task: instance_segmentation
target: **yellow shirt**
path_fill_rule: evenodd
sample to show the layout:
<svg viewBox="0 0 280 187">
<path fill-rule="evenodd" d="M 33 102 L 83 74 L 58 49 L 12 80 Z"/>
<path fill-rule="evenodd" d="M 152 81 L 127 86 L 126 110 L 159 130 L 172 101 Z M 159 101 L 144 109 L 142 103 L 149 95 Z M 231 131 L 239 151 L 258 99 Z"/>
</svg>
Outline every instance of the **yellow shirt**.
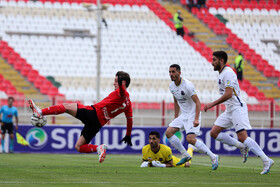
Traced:
<svg viewBox="0 0 280 187">
<path fill-rule="evenodd" d="M 181 166 L 176 166 L 176 162 L 177 164 L 180 160 L 180 159 L 172 155 L 172 153 L 171 148 L 165 145 L 161 144 L 159 144 L 160 146 L 159 152 L 155 153 L 151 150 L 150 144 L 149 144 L 145 146 L 144 146 L 142 150 L 142 157 L 144 161 L 149 161 L 150 163 L 154 160 L 159 161 L 162 163 L 165 163 L 171 161 L 173 158 L 173 166 L 176 167 L 184 167 L 185 165 L 186 164 L 179 165 Z"/>
</svg>

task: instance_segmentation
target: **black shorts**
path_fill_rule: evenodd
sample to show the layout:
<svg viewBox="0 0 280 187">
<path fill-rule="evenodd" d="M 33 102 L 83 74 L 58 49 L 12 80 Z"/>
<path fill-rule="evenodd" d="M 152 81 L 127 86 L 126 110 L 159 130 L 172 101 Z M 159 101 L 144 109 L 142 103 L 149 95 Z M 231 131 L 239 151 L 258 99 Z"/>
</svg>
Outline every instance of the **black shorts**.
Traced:
<svg viewBox="0 0 280 187">
<path fill-rule="evenodd" d="M 0 133 L 5 134 L 7 130 L 8 134 L 13 134 L 13 123 L 4 123 L 4 125 L 1 125 L 1 130 L 2 132 Z"/>
<path fill-rule="evenodd" d="M 177 35 L 181 35 L 183 37 L 185 33 L 183 28 L 178 28 L 176 29 Z"/>
<path fill-rule="evenodd" d="M 85 106 L 81 104 L 77 104 L 78 109 L 77 110 L 76 118 L 83 122 L 84 126 L 84 127 L 81 132 L 81 134 L 85 139 L 87 144 L 91 141 L 94 136 L 98 133 L 102 126 L 101 125 L 97 116 L 95 108 L 92 106 Z"/>
<path fill-rule="evenodd" d="M 241 80 L 242 82 L 243 78 L 243 72 L 242 71 L 240 72 L 237 71 L 237 76 L 238 80 Z"/>
</svg>

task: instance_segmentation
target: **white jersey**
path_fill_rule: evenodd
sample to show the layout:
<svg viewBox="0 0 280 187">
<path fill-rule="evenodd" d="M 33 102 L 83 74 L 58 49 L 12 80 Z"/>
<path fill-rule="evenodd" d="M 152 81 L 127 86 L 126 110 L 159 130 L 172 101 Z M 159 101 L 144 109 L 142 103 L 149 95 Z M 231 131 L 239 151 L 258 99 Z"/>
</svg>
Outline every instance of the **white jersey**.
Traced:
<svg viewBox="0 0 280 187">
<path fill-rule="evenodd" d="M 191 96 L 195 95 L 196 94 L 194 85 L 193 84 L 193 83 L 187 80 L 183 80 L 181 77 L 181 83 L 178 85 L 180 86 L 176 86 L 174 81 L 173 80 L 171 84 L 170 82 L 169 88 L 171 92 L 176 99 L 180 108 L 181 112 L 181 115 L 185 115 L 183 116 L 188 117 L 194 115 L 195 115 L 196 105 L 192 99 Z"/>
<path fill-rule="evenodd" d="M 246 103 L 241 99 L 240 94 L 240 90 L 236 74 L 235 73 L 232 69 L 232 68 L 225 66 L 225 67 L 219 75 L 218 78 L 218 86 L 220 94 L 221 95 L 223 95 L 225 92 L 226 87 L 231 87 L 233 90 L 233 94 L 231 98 L 224 102 L 225 105 L 227 110 L 229 111 L 233 110 L 237 107 L 243 106 Z"/>
</svg>

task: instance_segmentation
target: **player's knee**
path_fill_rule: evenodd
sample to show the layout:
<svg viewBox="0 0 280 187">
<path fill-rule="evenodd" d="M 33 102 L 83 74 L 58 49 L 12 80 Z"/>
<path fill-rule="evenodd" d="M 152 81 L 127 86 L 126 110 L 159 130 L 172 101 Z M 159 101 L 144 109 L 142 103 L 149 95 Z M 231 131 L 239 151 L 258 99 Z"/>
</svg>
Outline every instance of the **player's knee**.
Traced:
<svg viewBox="0 0 280 187">
<path fill-rule="evenodd" d="M 10 134 L 10 139 L 14 139 L 14 135 L 12 134 Z"/>
<path fill-rule="evenodd" d="M 247 138 L 248 137 L 247 133 L 248 132 L 244 130 L 242 131 L 237 133 L 238 139 L 239 141 L 243 143 Z"/>
<path fill-rule="evenodd" d="M 165 133 L 167 138 L 169 138 L 174 135 L 174 133 L 171 128 L 167 128 L 166 132 Z"/>
<path fill-rule="evenodd" d="M 214 131 L 211 130 L 210 135 L 212 138 L 216 139 L 218 135 L 218 133 Z"/>
<path fill-rule="evenodd" d="M 187 138 L 186 138 L 188 143 L 192 144 L 193 146 L 196 142 L 196 138 L 194 137 L 187 136 Z"/>
<path fill-rule="evenodd" d="M 71 104 L 67 103 L 63 103 L 62 105 L 64 106 L 65 110 L 69 110 L 71 108 Z"/>
<path fill-rule="evenodd" d="M 75 148 L 79 153 L 80 151 L 80 146 L 76 144 L 75 147 Z"/>
<path fill-rule="evenodd" d="M 247 138 L 248 137 L 242 136 L 238 136 L 238 140 L 243 143 Z"/>
</svg>

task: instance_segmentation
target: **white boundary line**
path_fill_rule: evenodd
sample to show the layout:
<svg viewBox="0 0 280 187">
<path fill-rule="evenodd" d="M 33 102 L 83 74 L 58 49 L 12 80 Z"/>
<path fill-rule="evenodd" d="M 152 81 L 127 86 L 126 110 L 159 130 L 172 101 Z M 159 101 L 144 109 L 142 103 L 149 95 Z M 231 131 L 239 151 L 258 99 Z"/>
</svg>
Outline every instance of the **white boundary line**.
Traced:
<svg viewBox="0 0 280 187">
<path fill-rule="evenodd" d="M 244 169 L 260 169 L 260 170 L 264 168 L 258 167 L 248 167 L 247 168 L 246 163 L 244 163 L 244 167 L 240 167 L 228 165 L 220 165 L 219 163 L 219 168 L 226 167 L 224 168 L 229 168 Z M 211 167 L 211 165 L 209 164 L 203 164 L 197 163 L 193 163 L 192 165 L 207 166 Z M 274 169 L 272 165 L 271 169 L 272 167 L 271 171 L 280 171 L 279 169 Z"/>
<path fill-rule="evenodd" d="M 250 185 L 259 185 L 264 186 L 269 184 L 269 185 L 273 185 L 277 183 L 274 183 L 273 184 L 265 183 L 228 183 L 220 182 L 222 183 L 213 182 L 215 183 L 207 182 L 203 183 L 195 182 L 35 182 L 29 181 L 31 182 L 10 181 L 0 181 L 0 184 L 190 184 L 199 185 L 197 184 L 204 185 L 214 184 L 221 185 L 230 185 L 228 184 L 235 185 L 245 185 L 243 184 Z"/>
</svg>

